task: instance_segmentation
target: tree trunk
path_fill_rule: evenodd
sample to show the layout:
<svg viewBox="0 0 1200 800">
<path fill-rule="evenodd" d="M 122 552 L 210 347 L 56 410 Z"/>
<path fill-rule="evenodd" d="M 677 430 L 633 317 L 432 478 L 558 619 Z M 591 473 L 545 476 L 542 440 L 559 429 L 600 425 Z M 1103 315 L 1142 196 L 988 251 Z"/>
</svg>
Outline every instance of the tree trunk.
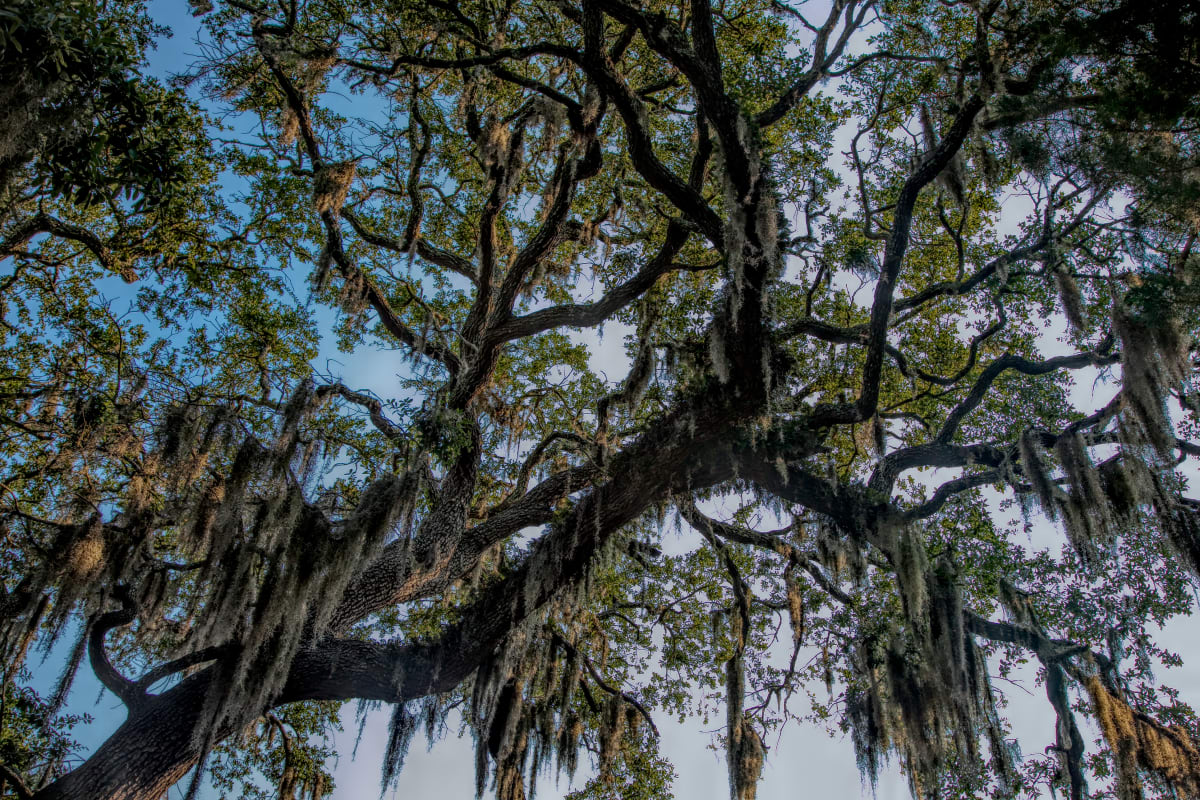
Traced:
<svg viewBox="0 0 1200 800">
<path fill-rule="evenodd" d="M 78 768 L 34 794 L 34 800 L 158 800 L 196 764 L 202 752 L 193 735 L 199 726 L 209 688 L 218 668 L 210 666 L 161 694 L 149 697 L 110 738 Z M 439 670 L 430 669 L 431 660 L 445 651 L 421 645 L 406 646 L 354 640 L 329 640 L 299 653 L 292 664 L 288 681 L 273 706 L 308 700 L 345 700 L 356 698 L 394 702 L 452 688 L 466 678 L 474 668 L 474 663 L 451 652 L 439 659 Z M 239 726 L 232 724 L 218 733 L 218 741 L 234 733 Z M 260 709 L 244 718 L 244 725 L 269 709 Z"/>
<path fill-rule="evenodd" d="M 182 681 L 178 686 L 149 702 L 126 720 L 84 764 L 34 794 L 34 800 L 149 800 L 162 797 L 168 789 L 183 777 L 199 758 L 199 747 L 192 741 L 210 679 L 208 670 Z"/>
</svg>

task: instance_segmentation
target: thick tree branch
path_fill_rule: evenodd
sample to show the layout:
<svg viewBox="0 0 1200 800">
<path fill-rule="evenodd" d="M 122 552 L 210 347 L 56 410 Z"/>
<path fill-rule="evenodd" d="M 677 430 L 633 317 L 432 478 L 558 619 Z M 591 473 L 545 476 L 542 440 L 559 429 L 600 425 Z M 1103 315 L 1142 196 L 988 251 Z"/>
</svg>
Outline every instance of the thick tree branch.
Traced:
<svg viewBox="0 0 1200 800">
<path fill-rule="evenodd" d="M 431 244 L 424 237 L 418 236 L 414 244 L 410 245 L 417 256 L 435 265 L 467 278 L 473 283 L 477 283 L 479 279 L 476 268 L 469 260 Z M 343 207 L 340 212 L 340 216 L 347 221 L 358 236 L 368 243 L 398 254 L 406 254 L 411 251 L 402 241 L 390 238 L 368 227 L 359 215 L 348 207 Z"/>
<path fill-rule="evenodd" d="M 968 490 L 982 486 L 996 483 L 1002 480 L 1004 476 L 999 470 L 988 470 L 962 476 L 948 481 L 939 486 L 929 500 L 915 507 L 904 512 L 904 518 L 913 521 L 927 518 L 938 512 L 954 496 Z"/>
<path fill-rule="evenodd" d="M 970 633 L 998 643 L 1015 645 L 1031 651 L 1045 664 L 1053 664 L 1086 653 L 1100 665 L 1105 666 L 1109 665 L 1109 659 L 1102 654 L 1089 651 L 1087 647 L 1065 639 L 1053 639 L 1034 629 L 1009 623 L 992 621 L 969 612 L 965 614 L 965 626 Z"/>
<path fill-rule="evenodd" d="M 660 192 L 720 250 L 724 236 L 724 222 L 707 204 L 700 193 L 672 172 L 655 154 L 653 138 L 646 124 L 646 113 L 642 102 L 619 75 L 603 45 L 603 24 L 599 8 L 589 1 L 585 5 L 583 17 L 586 49 L 582 59 L 572 52 L 570 58 L 579 60 L 580 65 L 615 105 L 625 126 L 628 142 L 628 154 L 634 167 L 650 186 Z"/>
<path fill-rule="evenodd" d="M 845 605 L 853 605 L 854 600 L 837 586 L 822 570 L 814 553 L 805 552 L 786 541 L 785 536 L 792 531 L 794 526 L 774 531 L 762 532 L 721 522 L 701 513 L 692 501 L 688 500 L 677 505 L 680 515 L 697 530 L 706 530 L 716 537 L 776 553 L 807 572 L 826 593 Z"/>
<path fill-rule="evenodd" d="M 1036 362 L 1017 355 L 1007 354 L 997 359 L 985 368 L 967 395 L 948 415 L 942 427 L 934 439 L 935 443 L 944 444 L 950 442 L 964 419 L 979 406 L 996 379 L 1005 372 L 1011 370 L 1029 376 L 1043 375 L 1061 369 L 1077 369 L 1089 366 L 1104 366 L 1116 363 L 1120 354 L 1112 353 L 1083 352 L 1072 355 L 1055 357 L 1041 362 Z"/>
<path fill-rule="evenodd" d="M 207 662 L 213 661 L 223 657 L 231 652 L 231 647 L 227 645 L 215 645 L 198 650 L 155 667 L 144 674 L 134 684 L 138 690 L 144 694 L 148 693 L 153 684 L 170 676 Z"/>
<path fill-rule="evenodd" d="M 326 229 L 328 253 L 345 278 L 356 274 L 364 285 L 367 302 L 375 312 L 384 330 L 416 355 L 431 358 L 443 364 L 453 375 L 461 369 L 461 361 L 451 349 L 443 344 L 431 341 L 405 324 L 396 313 L 386 295 L 374 280 L 353 263 L 345 251 L 341 232 L 331 211 L 322 211 L 321 216 Z"/>
<path fill-rule="evenodd" d="M 121 268 L 110 246 L 86 228 L 65 221 L 40 211 L 39 213 L 16 225 L 0 245 L 0 256 L 10 256 L 20 254 L 24 246 L 37 235 L 47 233 L 62 239 L 75 242 L 82 245 L 95 256 L 102 266 L 111 270 L 120 272 Z"/>
<path fill-rule="evenodd" d="M 657 254 L 629 280 L 612 288 L 594 303 L 563 305 L 542 309 L 520 317 L 510 318 L 492 330 L 490 341 L 497 344 L 530 336 L 543 331 L 564 327 L 584 328 L 600 324 L 644 294 L 663 275 L 676 268 L 672 261 L 687 241 L 688 235 L 684 225 L 672 221 L 668 226 L 664 241 Z"/>
<path fill-rule="evenodd" d="M 457 373 L 461 365 L 457 355 L 450 349 L 440 344 L 428 341 L 407 326 L 394 311 L 386 295 L 368 275 L 352 262 L 345 250 L 342 233 L 337 221 L 337 210 L 327 208 L 319 211 L 326 233 L 328 255 L 347 279 L 356 276 L 364 283 L 367 302 L 375 311 L 384 329 L 397 340 L 407 346 L 415 354 L 432 358 L 442 363 L 453 373 Z M 290 109 L 298 121 L 298 128 L 307 153 L 317 173 L 326 166 L 305 99 L 299 89 L 283 70 L 270 47 L 265 45 L 262 37 L 274 35 L 262 21 L 256 24 L 254 33 L 259 51 L 271 70 L 272 75 L 283 93 Z"/>
<path fill-rule="evenodd" d="M 348 401 L 366 409 L 375 428 L 385 435 L 388 439 L 399 440 L 406 436 L 406 432 L 399 426 L 384 415 L 382 402 L 377 398 L 365 393 L 352 390 L 340 383 L 318 387 L 317 394 L 336 394 Z"/>
<path fill-rule="evenodd" d="M 145 701 L 146 697 L 140 686 L 123 675 L 114 667 L 108 657 L 104 643 L 105 637 L 112 629 L 130 624 L 136 618 L 136 608 L 127 586 L 119 584 L 113 591 L 113 595 L 122 605 L 121 609 L 100 614 L 92 621 L 88 639 L 88 654 L 89 662 L 98 680 L 132 711 Z"/>
<path fill-rule="evenodd" d="M 552 200 L 545 212 L 545 218 L 527 244 L 519 251 L 509 267 L 497 297 L 494 318 L 508 318 L 511 314 L 513 305 L 528 276 L 535 267 L 549 255 L 553 247 L 565 237 L 565 225 L 577 183 L 585 176 L 581 172 L 581 162 L 573 158 L 563 157 L 550 182 L 553 186 Z"/>
<path fill-rule="evenodd" d="M 862 26 L 867 14 L 874 6 L 873 0 L 867 0 L 859 6 L 858 0 L 836 0 L 832 3 L 826 22 L 817 30 L 812 49 L 811 66 L 793 85 L 770 106 L 755 117 L 755 122 L 761 127 L 765 128 L 779 121 L 791 110 L 822 80 L 832 75 L 831 68 L 842 55 L 851 36 Z M 871 61 L 891 54 L 875 53 L 860 59 L 839 74 L 846 74 Z M 844 15 L 844 21 L 835 41 L 830 47 L 830 40 Z"/>
<path fill-rule="evenodd" d="M 880 376 L 893 307 L 893 297 L 901 267 L 909 244 L 914 206 L 921 190 L 935 179 L 960 149 L 974 123 L 975 116 L 984 105 L 984 98 L 977 93 L 966 100 L 943 138 L 921 161 L 905 182 L 897 199 L 882 265 L 872 305 L 868 343 L 859 398 L 852 411 L 835 410 L 829 416 L 841 422 L 861 421 L 870 417 L 876 410 L 880 387 Z"/>
</svg>

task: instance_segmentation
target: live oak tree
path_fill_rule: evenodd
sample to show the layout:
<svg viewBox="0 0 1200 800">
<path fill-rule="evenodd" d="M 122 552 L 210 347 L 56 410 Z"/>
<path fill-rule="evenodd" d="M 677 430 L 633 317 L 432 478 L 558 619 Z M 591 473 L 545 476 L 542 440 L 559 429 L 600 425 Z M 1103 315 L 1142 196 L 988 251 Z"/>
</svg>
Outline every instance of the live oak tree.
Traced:
<svg viewBox="0 0 1200 800">
<path fill-rule="evenodd" d="M 156 798 L 200 764 L 227 790 L 320 798 L 332 790 L 319 739 L 345 700 L 393 706 L 383 783 L 394 780 L 417 730 L 436 740 L 458 718 L 475 739 L 479 790 L 523 799 L 539 775 L 595 767 L 576 797 L 669 797 L 672 767 L 657 751 L 656 715 L 722 714 L 731 798 L 752 799 L 765 762 L 781 726 L 809 724 L 847 731 L 866 777 L 896 757 L 916 797 L 1195 796 L 1200 792 L 1200 722 L 1152 668 L 1180 660 L 1152 635 L 1169 618 L 1190 612 L 1200 564 L 1200 502 L 1188 496 L 1187 470 L 1200 454 L 1195 386 L 1200 4 L 1192 0 L 837 0 L 825 5 L 758 0 L 490 2 L 193 2 L 206 30 L 200 59 L 169 86 L 134 76 L 156 31 L 136 4 L 9 3 L 0 8 L 8 117 L 0 129 L 3 519 L 3 648 L 6 688 L 34 648 L 75 636 L 62 681 L 39 715 L 47 735 L 82 660 L 126 707 L 127 721 L 79 766 L 5 764 L 4 791 L 23 798 Z M 1002 678 L 1033 664 L 1057 723 L 1021 753 L 1004 716 Z M 595 370 L 596 334 L 625 339 L 624 376 Z M 354 358 L 345 378 L 317 355 L 335 345 Z M 1042 519 L 1054 523 L 1052 544 L 1026 535 Z"/>
</svg>

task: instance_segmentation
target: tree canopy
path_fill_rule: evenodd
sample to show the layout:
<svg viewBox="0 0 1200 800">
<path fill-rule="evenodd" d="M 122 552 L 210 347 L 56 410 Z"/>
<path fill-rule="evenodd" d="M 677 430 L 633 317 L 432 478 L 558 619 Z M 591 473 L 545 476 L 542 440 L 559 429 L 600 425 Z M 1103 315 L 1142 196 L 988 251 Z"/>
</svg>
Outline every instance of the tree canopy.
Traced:
<svg viewBox="0 0 1200 800">
<path fill-rule="evenodd" d="M 386 0 L 190 0 L 205 32 L 194 64 L 170 82 L 140 75 L 159 29 L 138 1 L 0 3 L 0 355 L 2 778 L 4 797 L 157 799 L 190 772 L 243 796 L 322 799 L 333 790 L 322 739 L 344 701 L 392 705 L 383 785 L 395 781 L 417 730 L 436 741 L 459 719 L 475 740 L 478 791 L 523 800 L 539 776 L 591 766 L 572 798 L 669 798 L 673 768 L 658 750 L 655 717 L 720 714 L 732 800 L 753 800 L 765 760 L 776 730 L 808 724 L 847 734 L 866 779 L 895 758 L 918 798 L 1200 796 L 1200 719 L 1154 671 L 1180 660 L 1155 634 L 1168 619 L 1191 613 L 1200 572 L 1200 505 L 1187 484 L 1200 450 L 1195 370 L 1200 179 L 1200 4 L 1194 0 Z M 74 768 L 63 700 L 82 662 L 125 705 L 127 721 Z M 1015 742 L 997 681 L 1033 664 L 1057 723 L 1038 741 Z M 43 699 L 24 686 L 23 663 L 60 637 L 76 637 L 59 688 Z"/>
</svg>

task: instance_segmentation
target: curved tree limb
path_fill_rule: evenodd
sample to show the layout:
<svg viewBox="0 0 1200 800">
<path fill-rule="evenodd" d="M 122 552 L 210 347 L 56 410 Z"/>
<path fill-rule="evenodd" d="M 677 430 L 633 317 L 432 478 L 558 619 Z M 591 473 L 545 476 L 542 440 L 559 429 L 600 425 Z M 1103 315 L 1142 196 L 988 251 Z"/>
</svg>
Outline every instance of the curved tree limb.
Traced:
<svg viewBox="0 0 1200 800">
<path fill-rule="evenodd" d="M 935 442 L 941 444 L 949 442 L 955 435 L 961 422 L 981 403 L 992 384 L 1000 375 L 1009 370 L 1031 376 L 1042 375 L 1060 369 L 1076 369 L 1089 366 L 1105 366 L 1117 363 L 1120 354 L 1112 353 L 1083 352 L 1071 355 L 1054 357 L 1040 362 L 1035 362 L 1020 356 L 1009 354 L 1000 357 L 985 368 L 965 398 L 949 413 L 942 427 L 934 438 Z"/>
<path fill-rule="evenodd" d="M 121 609 L 100 614 L 92 621 L 88 637 L 88 656 L 91 667 L 99 681 L 132 711 L 145 702 L 146 696 L 143 688 L 120 673 L 109 660 L 104 643 L 105 636 L 115 628 L 130 624 L 136 618 L 136 609 L 128 587 L 123 585 L 117 585 L 112 594 L 122 605 Z"/>
<path fill-rule="evenodd" d="M 155 667 L 140 677 L 134 684 L 143 694 L 147 694 L 153 684 L 170 676 L 207 662 L 216 660 L 228 654 L 232 649 L 227 645 L 216 645 L 193 652 Z"/>
</svg>

